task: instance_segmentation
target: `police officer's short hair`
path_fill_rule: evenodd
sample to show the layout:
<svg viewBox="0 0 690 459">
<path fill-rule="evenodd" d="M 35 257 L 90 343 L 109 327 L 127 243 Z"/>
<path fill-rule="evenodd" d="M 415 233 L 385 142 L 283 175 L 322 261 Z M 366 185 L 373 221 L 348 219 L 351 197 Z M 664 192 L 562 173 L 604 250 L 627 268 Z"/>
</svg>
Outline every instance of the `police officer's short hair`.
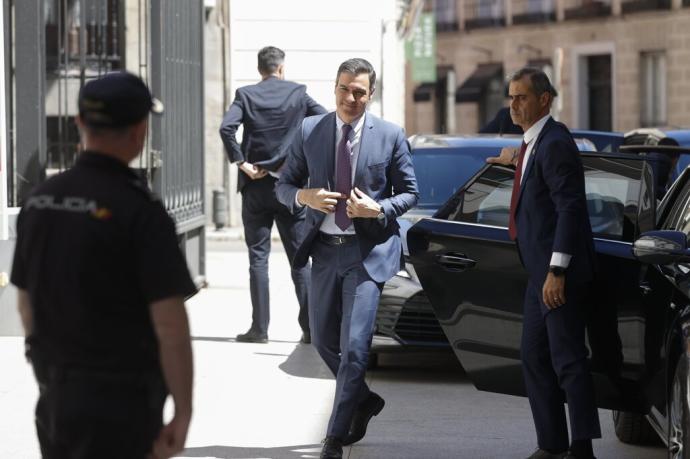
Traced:
<svg viewBox="0 0 690 459">
<path fill-rule="evenodd" d="M 341 73 L 348 73 L 356 76 L 362 73 L 367 73 L 369 78 L 370 94 L 374 92 L 376 81 L 376 73 L 371 63 L 369 63 L 366 59 L 360 58 L 352 58 L 345 61 L 339 66 L 336 77 L 336 86 L 338 83 Z"/>
<path fill-rule="evenodd" d="M 532 89 L 536 96 L 539 97 L 546 92 L 550 94 L 553 99 L 559 95 L 556 90 L 552 85 L 548 77 L 544 71 L 538 68 L 532 67 L 524 67 L 513 74 L 509 79 L 510 82 L 515 82 L 521 80 L 523 77 L 528 76 L 532 85 Z"/>
<path fill-rule="evenodd" d="M 284 51 L 276 47 L 271 46 L 267 46 L 258 51 L 258 69 L 261 74 L 268 75 L 275 73 L 278 69 L 278 67 L 284 63 L 285 55 Z"/>
</svg>

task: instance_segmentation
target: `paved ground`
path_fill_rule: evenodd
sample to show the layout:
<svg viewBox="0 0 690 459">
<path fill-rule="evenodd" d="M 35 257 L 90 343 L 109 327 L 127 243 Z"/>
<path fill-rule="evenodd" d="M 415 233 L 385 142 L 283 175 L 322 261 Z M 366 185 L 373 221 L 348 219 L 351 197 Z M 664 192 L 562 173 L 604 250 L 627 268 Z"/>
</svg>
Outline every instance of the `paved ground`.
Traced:
<svg viewBox="0 0 690 459">
<path fill-rule="evenodd" d="M 331 406 L 334 382 L 312 347 L 298 344 L 297 306 L 284 253 L 276 253 L 271 262 L 271 293 L 273 301 L 270 343 L 266 345 L 235 343 L 233 337 L 248 328 L 250 315 L 246 254 L 241 243 L 232 236 L 209 242 L 207 261 L 209 286 L 188 303 L 194 341 L 196 379 L 195 394 L 195 413 L 186 451 L 179 457 L 248 459 L 273 458 L 317 458 Z M 349 459 L 524 458 L 531 452 L 535 441 L 528 404 L 525 399 L 475 391 L 451 354 L 396 354 L 382 356 L 380 368 L 367 374 L 370 385 L 386 399 L 386 408 L 372 422 L 366 439 L 345 451 Z M 0 458 L 33 459 L 39 456 L 32 423 L 32 412 L 37 390 L 31 374 L 21 355 L 21 338 L 0 338 Z M 594 444 L 599 458 L 621 458 L 660 459 L 666 456 L 663 448 L 642 448 L 623 445 L 614 438 L 609 411 L 600 411 L 605 437 Z"/>
</svg>

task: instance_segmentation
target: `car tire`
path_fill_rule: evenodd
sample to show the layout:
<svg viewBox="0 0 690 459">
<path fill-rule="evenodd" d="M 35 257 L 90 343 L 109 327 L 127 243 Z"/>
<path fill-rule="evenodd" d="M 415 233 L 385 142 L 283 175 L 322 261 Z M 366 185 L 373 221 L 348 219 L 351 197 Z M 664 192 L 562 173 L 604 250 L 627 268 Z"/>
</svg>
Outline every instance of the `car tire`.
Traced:
<svg viewBox="0 0 690 459">
<path fill-rule="evenodd" d="M 617 411 L 612 411 L 615 433 L 620 442 L 637 445 L 645 445 L 654 444 L 659 442 L 659 438 L 657 434 L 651 426 L 644 415 L 636 413 Z"/>
<path fill-rule="evenodd" d="M 690 377 L 688 359 L 683 352 L 678 362 L 674 374 L 673 381 L 668 399 L 669 426 L 668 431 L 668 440 L 669 458 L 677 459 L 690 457 L 690 448 L 684 448 L 685 439 L 690 438 L 690 401 L 688 398 L 690 391 L 688 378 Z"/>
</svg>

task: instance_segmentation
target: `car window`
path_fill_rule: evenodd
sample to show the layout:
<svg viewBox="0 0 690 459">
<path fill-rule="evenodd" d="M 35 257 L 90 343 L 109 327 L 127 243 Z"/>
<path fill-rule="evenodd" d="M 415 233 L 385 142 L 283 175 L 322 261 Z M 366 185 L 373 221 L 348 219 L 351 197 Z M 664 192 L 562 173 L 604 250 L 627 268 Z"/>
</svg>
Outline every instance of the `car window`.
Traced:
<svg viewBox="0 0 690 459">
<path fill-rule="evenodd" d="M 419 195 L 417 207 L 421 209 L 429 209 L 436 210 L 454 194 L 469 179 L 485 166 L 487 157 L 496 156 L 500 153 L 501 145 L 490 147 L 458 147 L 436 148 L 417 148 L 413 150 L 412 155 L 413 164 L 418 185 Z"/>
<path fill-rule="evenodd" d="M 662 229 L 681 231 L 690 236 L 690 180 L 685 183 L 673 207 L 669 212 L 668 217 L 662 226 Z"/>
<path fill-rule="evenodd" d="M 624 241 L 632 241 L 634 234 L 634 227 L 637 216 L 642 162 L 618 159 L 583 157 L 585 172 L 585 188 L 591 225 L 595 236 Z M 502 227 L 508 227 L 509 210 L 514 174 L 514 169 L 498 166 L 489 167 L 467 187 L 464 192 L 458 192 L 437 215 L 436 218 L 444 218 L 455 221 Z"/>
</svg>

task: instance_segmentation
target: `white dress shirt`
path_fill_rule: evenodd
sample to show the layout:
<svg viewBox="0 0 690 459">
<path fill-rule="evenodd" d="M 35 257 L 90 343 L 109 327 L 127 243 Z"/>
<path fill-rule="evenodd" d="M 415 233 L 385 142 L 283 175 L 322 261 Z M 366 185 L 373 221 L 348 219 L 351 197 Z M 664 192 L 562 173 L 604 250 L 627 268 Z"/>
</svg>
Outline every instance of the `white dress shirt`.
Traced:
<svg viewBox="0 0 690 459">
<path fill-rule="evenodd" d="M 355 172 L 359 153 L 361 136 L 366 114 L 365 113 L 350 123 L 352 130 L 350 133 L 351 157 L 351 186 L 354 182 Z M 355 230 L 352 224 L 344 231 L 339 228 L 335 222 L 335 212 L 326 215 L 320 227 L 320 231 L 329 234 L 337 235 L 350 234 L 355 234 Z M 342 126 L 346 123 L 340 119 L 336 112 L 336 119 L 334 164 L 337 166 L 337 161 L 338 145 L 342 137 Z M 328 191 L 335 191 L 335 183 L 328 183 L 327 186 Z M 295 195 L 295 201 L 298 206 L 303 207 Z M 337 170 L 334 170 L 333 178 L 337 176 Z"/>
<path fill-rule="evenodd" d="M 551 117 L 550 115 L 546 115 L 529 128 L 524 134 L 523 140 L 527 146 L 523 160 L 521 175 L 521 184 L 524 179 L 526 166 L 530 158 L 536 141 L 545 124 Z M 559 252 L 553 252 L 550 263 L 551 266 L 557 266 L 567 268 L 573 255 Z"/>
<path fill-rule="evenodd" d="M 357 118 L 350 123 L 352 130 L 350 133 L 351 157 L 351 186 L 354 182 L 355 173 L 360 147 L 360 141 L 366 113 Z M 338 235 L 343 234 L 355 234 L 355 230 L 352 224 L 344 231 L 339 228 L 335 222 L 335 212 L 327 214 L 321 225 L 320 230 L 325 233 Z M 336 126 L 334 163 L 336 168 L 334 171 L 334 177 L 337 177 L 337 153 L 338 145 L 342 137 L 342 126 L 346 123 L 340 119 L 336 112 Z M 335 191 L 335 183 L 328 183 L 329 191 Z"/>
</svg>

